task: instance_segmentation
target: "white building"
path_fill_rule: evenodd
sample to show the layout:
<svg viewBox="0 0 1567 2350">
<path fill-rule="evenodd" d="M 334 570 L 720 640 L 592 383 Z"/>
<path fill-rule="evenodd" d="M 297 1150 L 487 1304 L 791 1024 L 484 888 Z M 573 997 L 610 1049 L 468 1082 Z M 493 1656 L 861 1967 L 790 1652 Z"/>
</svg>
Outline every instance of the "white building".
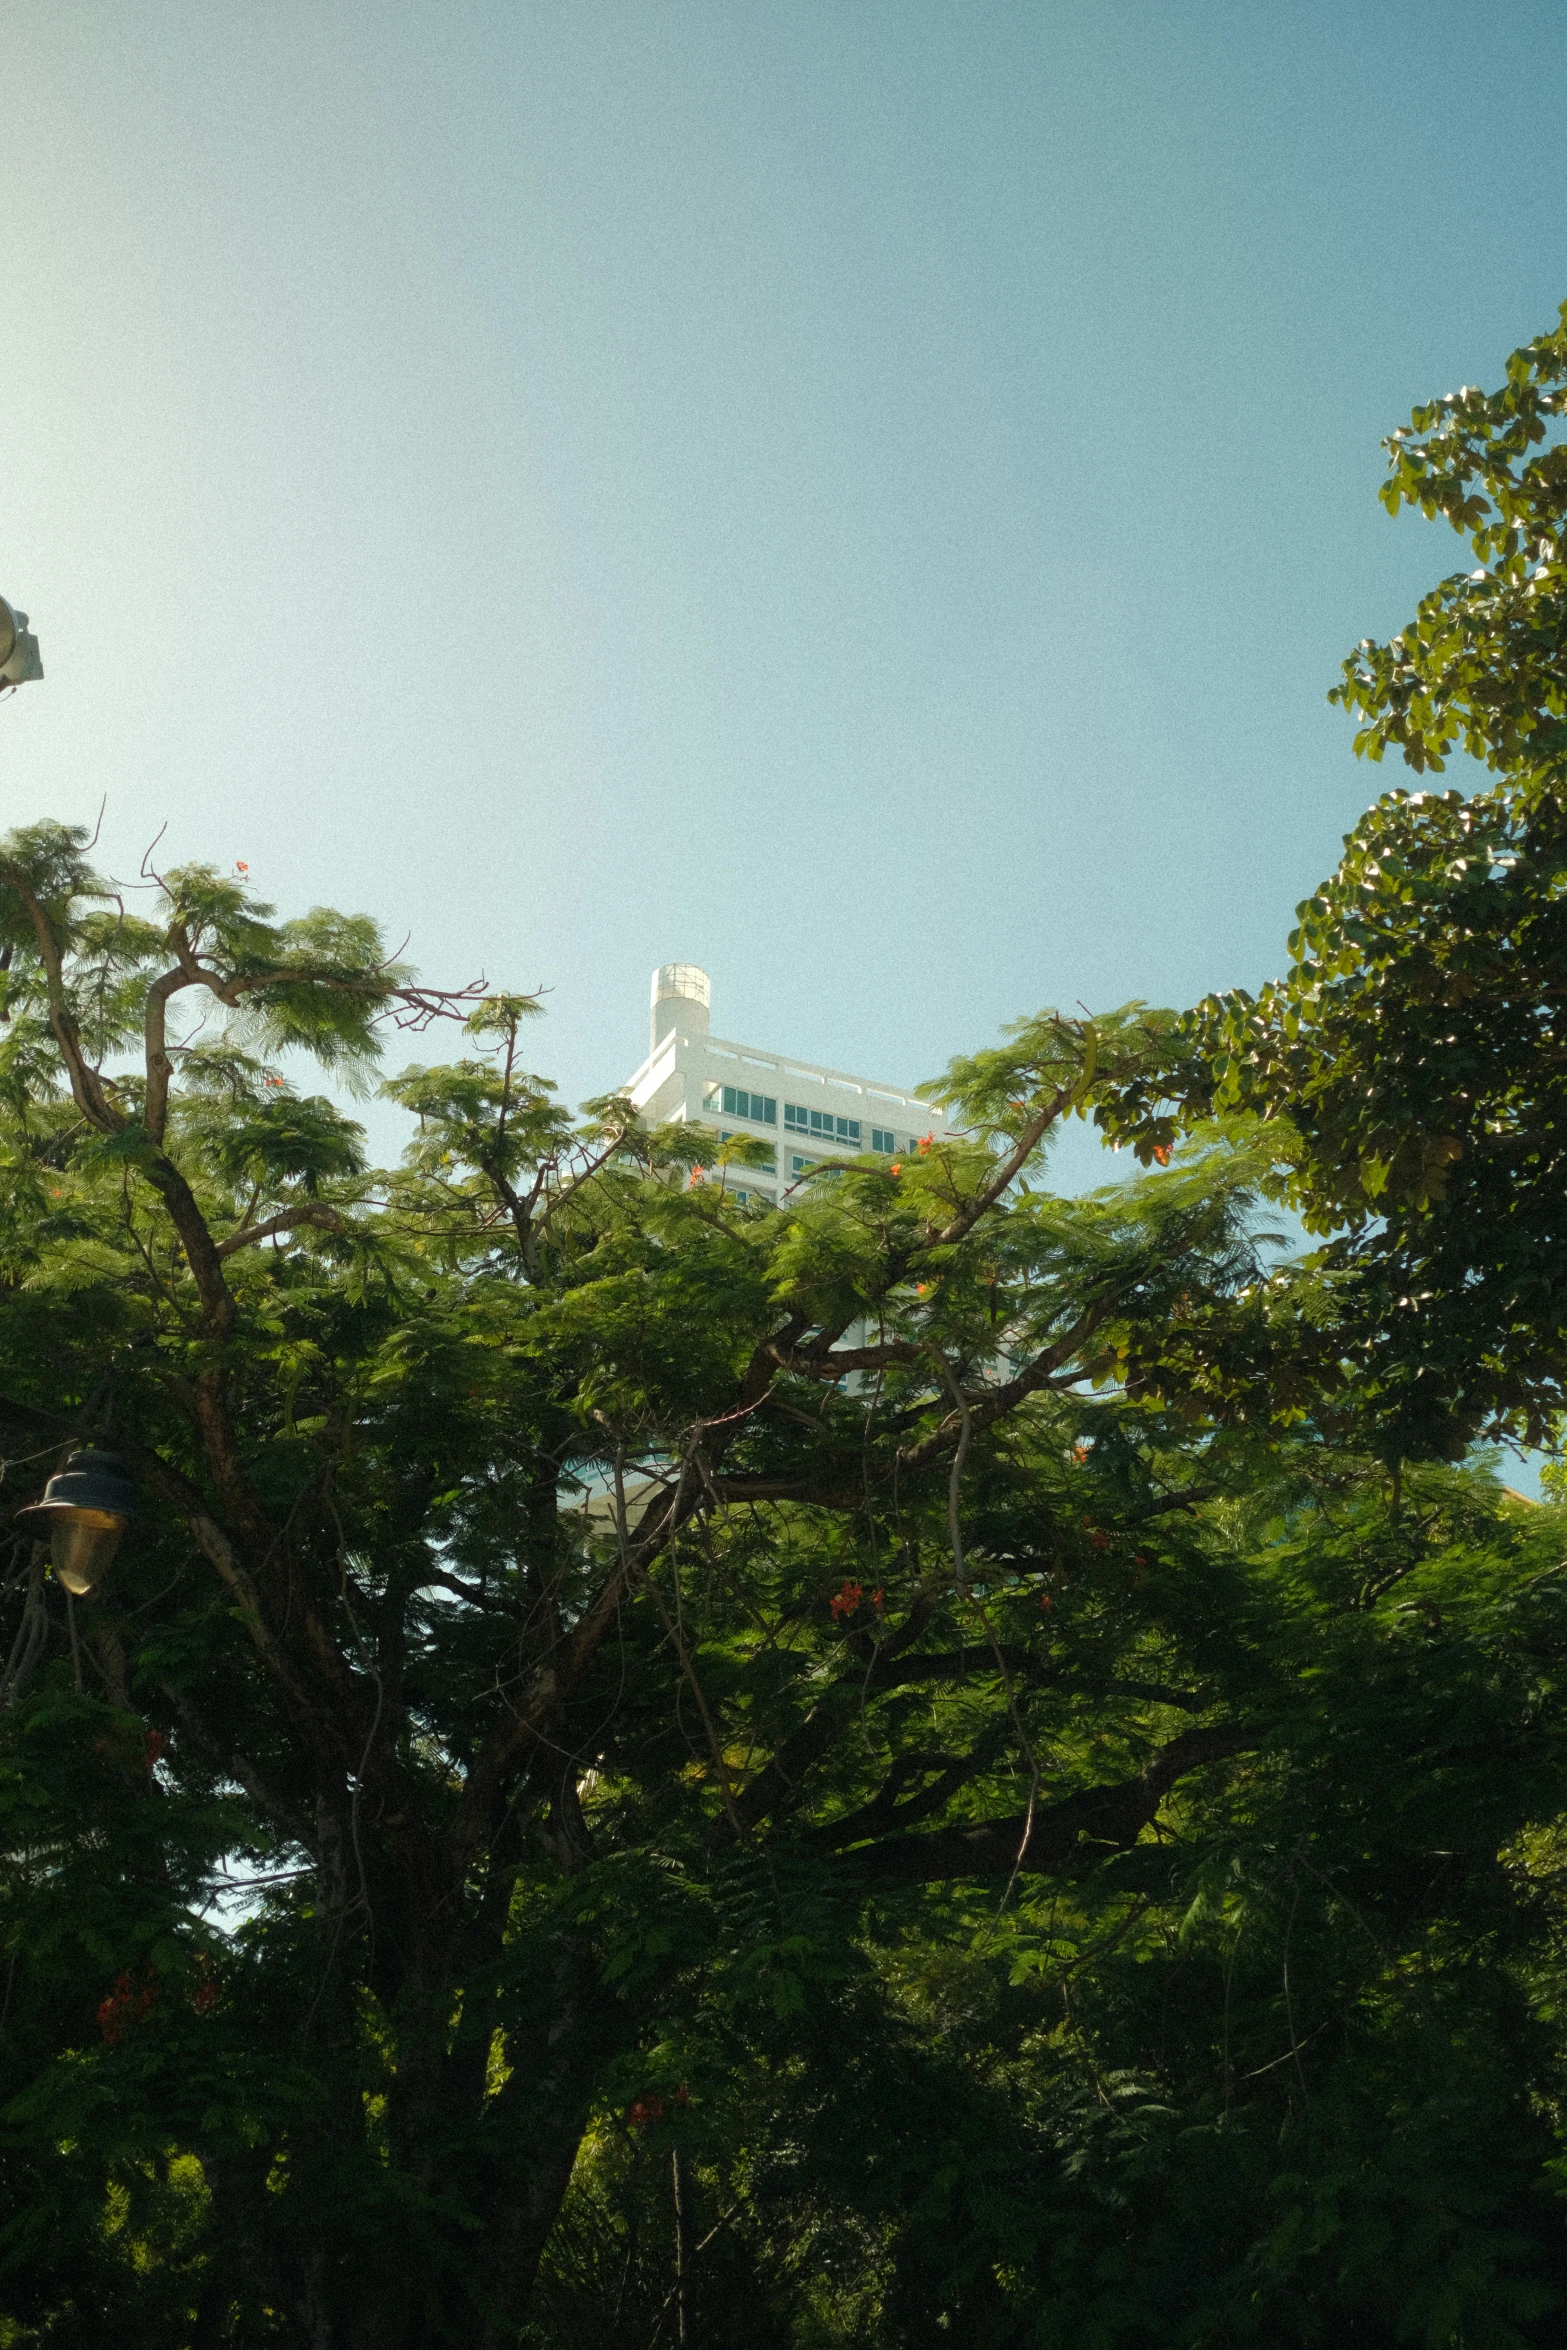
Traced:
<svg viewBox="0 0 1567 2350">
<path fill-rule="evenodd" d="M 729 1181 L 772 1204 L 813 1164 L 872 1153 L 894 1158 L 912 1152 L 925 1135 L 940 1139 L 950 1130 L 943 1112 L 902 1089 L 801 1060 L 713 1037 L 709 1032 L 711 991 L 708 974 L 692 964 L 669 964 L 653 973 L 649 1054 L 626 1088 L 645 1124 L 687 1119 L 718 1128 L 722 1138 L 741 1134 L 773 1146 L 772 1168 L 735 1167 Z"/>
</svg>

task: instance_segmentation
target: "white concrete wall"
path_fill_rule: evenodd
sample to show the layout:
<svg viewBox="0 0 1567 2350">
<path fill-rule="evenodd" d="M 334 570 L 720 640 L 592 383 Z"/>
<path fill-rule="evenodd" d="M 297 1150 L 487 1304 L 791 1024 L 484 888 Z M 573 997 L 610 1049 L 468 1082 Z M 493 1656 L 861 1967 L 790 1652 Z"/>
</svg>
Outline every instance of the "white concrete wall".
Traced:
<svg viewBox="0 0 1567 2350">
<path fill-rule="evenodd" d="M 649 1125 L 671 1119 L 695 1121 L 774 1143 L 780 1182 L 775 1187 L 761 1170 L 731 1170 L 730 1185 L 770 1196 L 795 1180 L 794 1158 L 816 1161 L 871 1151 L 874 1128 L 892 1132 L 897 1153 L 907 1152 L 925 1133 L 941 1138 L 948 1130 L 945 1114 L 906 1090 L 787 1055 L 769 1053 L 705 1033 L 709 1007 L 692 981 L 707 977 L 691 966 L 666 966 L 653 978 L 657 1020 L 671 1025 L 627 1085 L 634 1106 Z M 860 1145 L 789 1129 L 784 1120 L 788 1103 L 861 1122 Z M 777 1125 L 742 1119 L 706 1102 L 712 1089 L 725 1085 L 776 1100 Z M 683 975 L 682 992 L 677 996 L 664 975 L 679 970 Z"/>
</svg>

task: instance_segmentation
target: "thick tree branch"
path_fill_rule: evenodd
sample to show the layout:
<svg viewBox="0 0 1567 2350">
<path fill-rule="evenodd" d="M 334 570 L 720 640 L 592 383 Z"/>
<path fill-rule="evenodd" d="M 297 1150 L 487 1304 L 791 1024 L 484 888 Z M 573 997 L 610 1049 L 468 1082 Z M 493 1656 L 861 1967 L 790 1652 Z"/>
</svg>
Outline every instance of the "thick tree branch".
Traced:
<svg viewBox="0 0 1567 2350">
<path fill-rule="evenodd" d="M 766 1399 L 778 1369 L 770 1346 L 795 1344 L 809 1326 L 808 1318 L 796 1312 L 770 1340 L 756 1345 L 741 1381 L 738 1399 L 731 1411 L 699 1424 L 692 1437 L 706 1446 L 705 1474 L 693 1476 L 689 1459 L 676 1482 L 650 1506 L 597 1593 L 537 1671 L 511 1720 L 490 1739 L 469 1773 L 453 1834 L 452 1847 L 462 1865 L 477 1851 L 498 1796 L 518 1757 L 546 1733 L 551 1716 L 589 1667 L 601 1641 L 612 1628 L 629 1593 L 714 1489 L 712 1469 Z"/>
<path fill-rule="evenodd" d="M 328 1204 L 316 1202 L 281 1211 L 258 1223 L 247 1225 L 217 1244 L 215 1254 L 220 1261 L 244 1248 L 258 1244 L 278 1233 L 304 1225 L 340 1232 L 345 1228 L 343 1216 Z"/>
<path fill-rule="evenodd" d="M 969 1427 L 976 1432 L 1005 1417 L 1030 1395 L 1059 1382 L 1063 1371 L 1085 1352 L 1086 1345 L 1115 1311 L 1118 1301 L 1111 1295 L 1096 1301 L 1062 1338 L 1043 1350 L 1014 1378 L 965 1398 Z M 956 1409 L 922 1437 L 902 1451 L 899 1459 L 904 1470 L 916 1469 L 952 1450 L 963 1437 L 964 1414 Z M 1079 1361 L 1064 1383 L 1071 1384 L 1084 1375 L 1085 1366 Z"/>
<path fill-rule="evenodd" d="M 1080 1790 L 1060 1802 L 1036 1808 L 1031 1825 L 1024 1814 L 872 1844 L 841 1853 L 841 1866 L 868 1884 L 920 1883 L 953 1878 L 1009 1876 L 1013 1873 L 1066 1874 L 1118 1850 L 1130 1848 L 1156 1816 L 1164 1796 L 1186 1774 L 1257 1744 L 1257 1733 L 1239 1725 L 1220 1724 L 1188 1730 L 1162 1748 L 1135 1778 Z"/>
<path fill-rule="evenodd" d="M 19 898 L 32 925 L 45 975 L 50 1024 L 67 1071 L 76 1105 L 86 1120 L 101 1134 L 117 1134 L 128 1122 L 126 1114 L 112 1098 L 103 1078 L 87 1059 L 65 988 L 62 956 L 46 912 L 18 868 L 12 861 L 0 858 L 0 873 Z"/>
<path fill-rule="evenodd" d="M 874 1838 L 881 1838 L 939 1809 L 960 1788 L 989 1768 L 1005 1745 L 1011 1724 L 1004 1718 L 994 1721 L 968 1754 L 961 1756 L 901 1756 L 876 1794 L 862 1806 L 814 1831 L 809 1842 L 819 1848 L 832 1849 Z M 909 1796 L 903 1792 L 911 1781 L 923 1777 L 926 1782 Z"/>
<path fill-rule="evenodd" d="M 741 1825 L 750 1830 L 797 1793 L 809 1769 L 828 1752 L 858 1709 L 893 1690 L 929 1681 L 953 1681 L 998 1672 L 997 1652 L 986 1643 L 955 1651 L 896 1654 L 889 1643 L 875 1651 L 862 1671 L 830 1684 L 792 1734 L 784 1740 L 770 1760 L 737 1792 L 735 1808 Z M 1019 1652 L 1001 1652 L 1007 1670 L 1027 1673 L 1030 1661 Z"/>
<path fill-rule="evenodd" d="M 1001 1199 L 1052 1126 L 1065 1114 L 1080 1091 L 1081 1080 L 1059 1087 L 1047 1105 L 1030 1119 L 1016 1143 L 1003 1157 L 989 1182 L 969 1201 L 963 1204 L 951 1221 L 928 1245 L 944 1249 L 953 1246 L 969 1232 L 987 1210 Z"/>
<path fill-rule="evenodd" d="M 153 1146 L 161 1148 L 165 1138 L 170 1094 L 174 1071 L 167 1047 L 167 1010 L 171 998 L 194 982 L 182 968 L 164 974 L 149 987 L 144 1019 L 144 1057 L 146 1082 L 143 1121 Z"/>
<path fill-rule="evenodd" d="M 773 1350 L 781 1369 L 809 1379 L 831 1381 L 855 1371 L 877 1370 L 893 1363 L 918 1361 L 926 1358 L 928 1350 L 925 1345 L 911 1341 L 890 1340 L 873 1346 L 835 1350 L 822 1354 L 810 1351 L 785 1353 L 776 1346 Z"/>
</svg>

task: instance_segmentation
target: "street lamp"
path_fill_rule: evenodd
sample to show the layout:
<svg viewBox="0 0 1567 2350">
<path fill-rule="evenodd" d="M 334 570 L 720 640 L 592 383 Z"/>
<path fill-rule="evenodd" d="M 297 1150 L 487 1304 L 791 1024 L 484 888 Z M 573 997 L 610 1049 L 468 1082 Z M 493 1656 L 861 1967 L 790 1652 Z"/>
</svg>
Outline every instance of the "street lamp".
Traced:
<svg viewBox="0 0 1567 2350">
<path fill-rule="evenodd" d="M 40 680 L 43 675 L 39 646 L 36 638 L 29 631 L 27 614 L 13 607 L 0 596 L 0 682 L 13 685 Z"/>
<path fill-rule="evenodd" d="M 121 1458 L 113 1451 L 90 1449 L 72 1452 L 64 1468 L 49 1479 L 42 1500 L 17 1512 L 17 1521 L 41 1539 L 47 1531 L 54 1574 L 72 1596 L 84 1596 L 106 1573 L 128 1520 L 136 1514 L 137 1490 Z"/>
</svg>

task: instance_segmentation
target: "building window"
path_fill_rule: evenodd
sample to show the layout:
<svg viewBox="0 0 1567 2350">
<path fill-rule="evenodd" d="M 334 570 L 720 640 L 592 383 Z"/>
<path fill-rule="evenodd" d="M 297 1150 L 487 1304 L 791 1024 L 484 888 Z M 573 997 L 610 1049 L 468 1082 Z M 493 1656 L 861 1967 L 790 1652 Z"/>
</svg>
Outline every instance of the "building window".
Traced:
<svg viewBox="0 0 1567 2350">
<path fill-rule="evenodd" d="M 777 1126 L 777 1099 L 729 1086 L 713 1088 L 706 1098 L 704 1107 L 710 1111 Z"/>
<path fill-rule="evenodd" d="M 897 1154 L 896 1137 L 892 1131 L 873 1127 L 871 1147 L 874 1152 L 892 1157 Z"/>
<path fill-rule="evenodd" d="M 861 1121 L 786 1102 L 784 1116 L 785 1129 L 810 1135 L 814 1139 L 840 1143 L 859 1149 L 861 1141 Z"/>
<path fill-rule="evenodd" d="M 791 1154 L 791 1172 L 797 1177 L 818 1163 L 815 1160 L 796 1154 Z"/>
</svg>

